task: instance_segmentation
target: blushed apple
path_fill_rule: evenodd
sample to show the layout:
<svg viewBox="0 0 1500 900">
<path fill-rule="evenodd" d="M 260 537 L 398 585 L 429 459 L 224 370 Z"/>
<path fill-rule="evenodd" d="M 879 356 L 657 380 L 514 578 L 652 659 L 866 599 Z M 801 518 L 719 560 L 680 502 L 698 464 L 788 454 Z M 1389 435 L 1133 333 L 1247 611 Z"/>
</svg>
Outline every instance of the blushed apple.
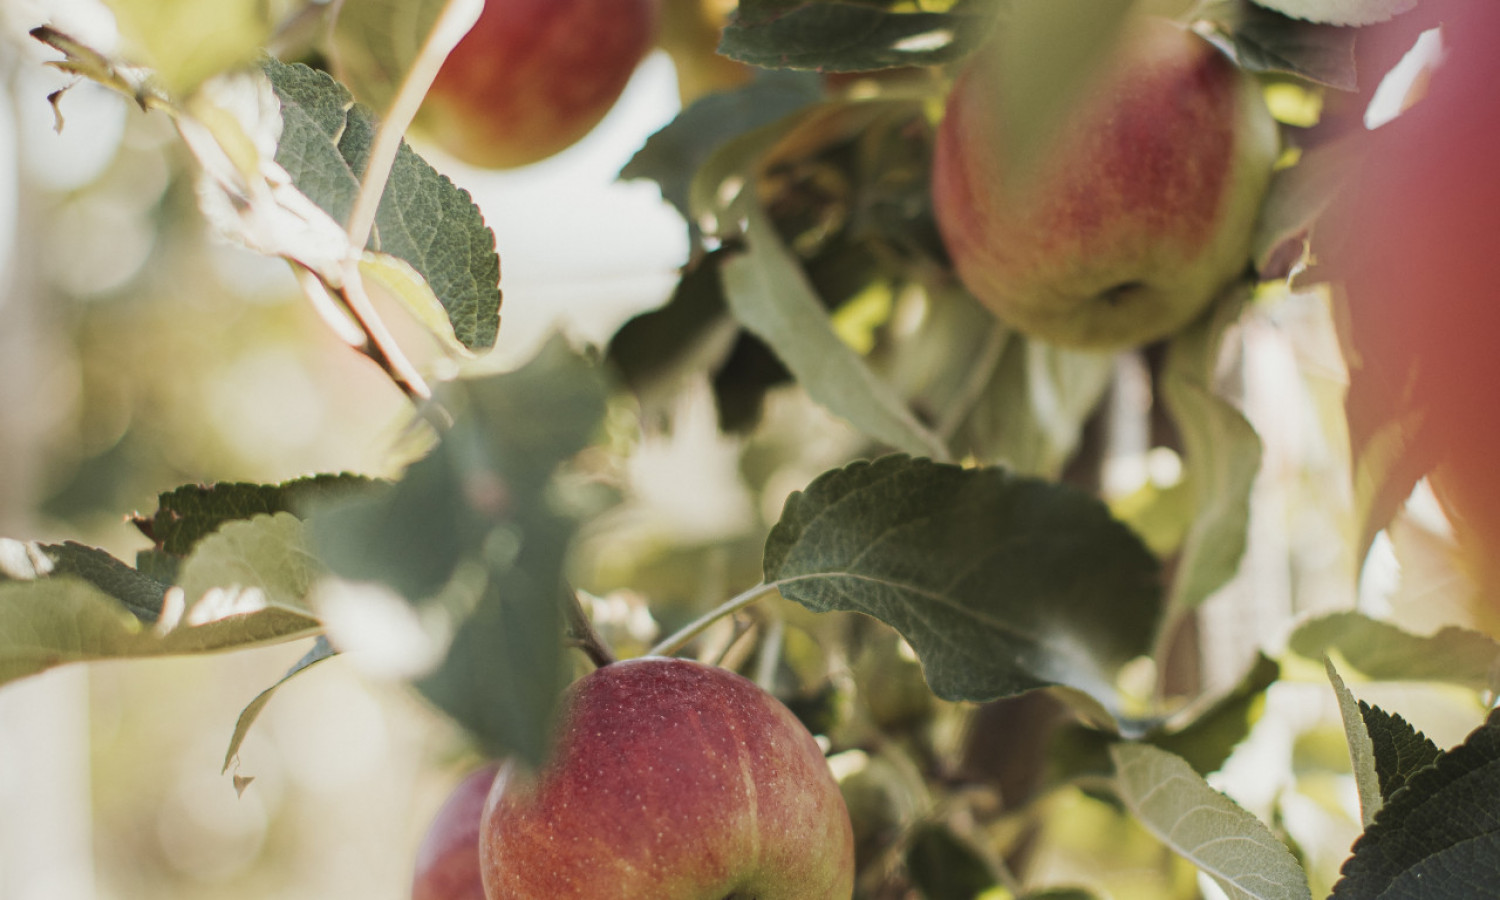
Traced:
<svg viewBox="0 0 1500 900">
<path fill-rule="evenodd" d="M 411 896 L 413 900 L 485 900 L 479 860 L 479 835 L 482 810 L 499 768 L 498 764 L 490 764 L 473 771 L 460 781 L 436 815 L 417 851 Z"/>
<path fill-rule="evenodd" d="M 1141 344 L 1171 334 L 1192 320 L 1248 265 L 1251 236 L 1277 150 L 1279 136 L 1256 83 L 1206 40 L 1169 20 L 1145 16 L 1133 22 L 1035 163 L 1021 170 L 1006 159 L 999 142 L 1001 90 L 992 52 L 978 51 L 954 84 L 937 136 L 932 187 L 937 222 L 957 273 L 968 289 L 1000 318 L 1022 332 L 1062 346 L 1106 350 Z"/>
<path fill-rule="evenodd" d="M 481 17 L 448 57 L 428 93 L 416 123 L 417 130 L 460 160 L 484 168 L 511 168 L 538 161 L 567 148 L 588 133 L 614 105 L 638 64 L 653 44 L 661 0 L 486 0 Z"/>
<path fill-rule="evenodd" d="M 606 665 L 575 683 L 567 693 L 553 755 L 544 770 L 532 776 L 507 765 L 497 778 L 484 811 L 480 842 L 484 882 L 491 900 L 849 900 L 853 882 L 853 838 L 846 807 L 817 742 L 786 707 L 747 679 L 726 670 L 680 659 L 645 658 Z"/>
</svg>

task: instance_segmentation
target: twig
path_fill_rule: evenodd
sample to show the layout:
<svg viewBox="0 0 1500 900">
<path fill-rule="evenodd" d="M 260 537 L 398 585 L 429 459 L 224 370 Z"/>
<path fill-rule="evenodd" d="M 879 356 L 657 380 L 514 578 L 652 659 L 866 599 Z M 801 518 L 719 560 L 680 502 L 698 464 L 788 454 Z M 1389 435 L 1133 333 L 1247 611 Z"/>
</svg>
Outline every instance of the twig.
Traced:
<svg viewBox="0 0 1500 900">
<path fill-rule="evenodd" d="M 597 630 L 583 609 L 577 591 L 568 591 L 569 599 L 565 606 L 569 643 L 586 654 L 596 667 L 601 668 L 613 664 L 616 660 L 614 653 Z"/>
<path fill-rule="evenodd" d="M 751 605 L 765 595 L 777 589 L 776 583 L 762 583 L 734 597 L 685 626 L 650 649 L 646 655 L 651 656 L 668 656 L 677 654 L 688 644 L 724 616 L 732 614 Z"/>
</svg>

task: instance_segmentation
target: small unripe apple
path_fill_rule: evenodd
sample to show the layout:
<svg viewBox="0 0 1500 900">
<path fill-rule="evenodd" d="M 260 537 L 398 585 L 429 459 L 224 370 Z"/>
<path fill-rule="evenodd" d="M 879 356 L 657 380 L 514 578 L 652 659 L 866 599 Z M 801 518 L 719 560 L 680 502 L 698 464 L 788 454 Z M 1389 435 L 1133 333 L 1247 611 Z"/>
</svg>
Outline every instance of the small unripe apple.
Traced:
<svg viewBox="0 0 1500 900">
<path fill-rule="evenodd" d="M 607 665 L 574 683 L 566 696 L 553 753 L 545 769 L 531 776 L 509 765 L 497 777 L 482 818 L 480 854 L 489 900 L 846 900 L 853 886 L 853 841 L 850 821 L 840 791 L 814 738 L 785 706 L 747 679 L 726 670 L 680 659 L 646 658 Z"/>
<path fill-rule="evenodd" d="M 474 771 L 461 780 L 437 813 L 418 850 L 411 892 L 412 900 L 485 900 L 479 860 L 479 836 L 482 811 L 498 770 L 498 764 L 490 764 Z"/>
<path fill-rule="evenodd" d="M 512 168 L 547 158 L 576 142 L 591 130 L 615 104 L 639 62 L 652 46 L 659 16 L 659 0 L 486 0 L 481 17 L 446 59 L 426 97 L 416 123 L 417 130 L 463 162 L 486 168 Z"/>
<path fill-rule="evenodd" d="M 1133 22 L 1033 163 L 1014 165 L 1002 149 L 1002 89 L 993 51 L 980 50 L 954 83 L 937 136 L 932 189 L 937 222 L 960 280 L 997 316 L 1023 333 L 1060 345 L 1109 351 L 1168 336 L 1196 317 L 1248 265 L 1252 233 L 1277 149 L 1277 131 L 1255 81 L 1204 39 L 1169 20 L 1145 16 Z"/>
</svg>

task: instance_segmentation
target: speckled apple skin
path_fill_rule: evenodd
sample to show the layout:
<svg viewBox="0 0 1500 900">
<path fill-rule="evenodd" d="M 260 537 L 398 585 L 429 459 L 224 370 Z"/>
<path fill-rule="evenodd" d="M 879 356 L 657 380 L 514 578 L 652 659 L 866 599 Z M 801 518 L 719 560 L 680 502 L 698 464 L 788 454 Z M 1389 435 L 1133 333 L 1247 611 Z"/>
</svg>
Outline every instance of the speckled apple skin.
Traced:
<svg viewBox="0 0 1500 900">
<path fill-rule="evenodd" d="M 435 816 L 416 854 L 411 896 L 413 900 L 485 900 L 479 857 L 480 822 L 485 803 L 499 768 L 499 764 L 490 764 L 471 772 L 458 784 Z"/>
<path fill-rule="evenodd" d="M 638 63 L 650 49 L 658 26 L 660 0 L 488 0 L 478 21 L 447 58 L 428 94 L 417 121 L 417 130 L 462 161 L 484 168 L 513 168 L 546 158 L 575 143 L 591 130 L 615 104 Z"/>
<path fill-rule="evenodd" d="M 847 810 L 816 741 L 785 706 L 740 675 L 687 660 L 650 658 L 610 664 L 585 677 L 570 688 L 552 760 L 536 778 L 507 767 L 496 780 L 484 812 L 479 848 L 489 900 L 848 900 L 853 892 L 853 837 Z"/>
<path fill-rule="evenodd" d="M 1277 150 L 1278 133 L 1256 85 L 1208 42 L 1167 20 L 1150 18 L 1136 22 L 1035 163 L 1022 173 L 1009 166 L 1001 150 L 998 79 L 985 50 L 961 73 L 949 97 L 936 140 L 933 177 L 934 210 L 943 238 L 960 279 L 980 301 L 1017 330 L 1059 345 L 1106 351 L 1141 344 L 1174 332 L 1191 320 L 1247 265 L 1253 228 Z"/>
</svg>

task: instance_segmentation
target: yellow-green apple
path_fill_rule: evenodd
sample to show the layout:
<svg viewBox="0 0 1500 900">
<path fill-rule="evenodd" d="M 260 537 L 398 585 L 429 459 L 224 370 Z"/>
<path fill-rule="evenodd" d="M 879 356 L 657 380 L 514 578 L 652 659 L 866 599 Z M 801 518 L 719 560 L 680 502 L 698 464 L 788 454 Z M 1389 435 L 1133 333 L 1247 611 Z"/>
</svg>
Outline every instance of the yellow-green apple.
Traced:
<svg viewBox="0 0 1500 900">
<path fill-rule="evenodd" d="M 1405 415 L 1416 430 L 1408 435 L 1421 458 L 1435 465 L 1434 486 L 1456 524 L 1459 538 L 1493 598 L 1500 585 L 1500 411 L 1495 395 L 1500 388 L 1500 167 L 1500 4 L 1467 0 L 1432 0 L 1421 11 L 1443 23 L 1444 57 L 1426 82 L 1426 95 L 1392 121 L 1362 136 L 1366 152 L 1315 229 L 1313 247 L 1321 272 L 1341 287 L 1350 353 L 1349 419 L 1356 444 L 1367 439 L 1385 421 Z"/>
<path fill-rule="evenodd" d="M 417 120 L 417 130 L 451 154 L 472 165 L 489 168 L 511 168 L 544 159 L 575 143 L 593 128 L 615 104 L 636 67 L 653 43 L 661 0 L 487 0 L 478 21 L 448 56 L 428 93 Z"/>
<path fill-rule="evenodd" d="M 552 756 L 541 772 L 529 775 L 508 764 L 497 777 L 483 813 L 479 849 L 489 900 L 850 900 L 853 881 L 852 829 L 844 802 L 816 740 L 783 704 L 748 680 L 727 670 L 680 659 L 645 658 L 606 665 L 576 682 L 566 695 Z"/>
<path fill-rule="evenodd" d="M 1141 17 L 1132 21 L 1033 163 L 1015 165 L 1003 149 L 1002 85 L 994 51 L 979 50 L 955 80 L 936 139 L 932 190 L 937 222 L 956 271 L 968 289 L 1000 318 L 1022 332 L 1060 345 L 1105 350 L 1141 344 L 1168 335 L 1195 318 L 1247 266 L 1253 229 L 1277 151 L 1278 134 L 1255 81 L 1203 38 L 1165 18 Z"/>
<path fill-rule="evenodd" d="M 489 764 L 470 773 L 458 784 L 435 816 L 417 852 L 411 895 L 412 900 L 485 900 L 479 860 L 479 836 L 482 811 L 498 770 L 498 764 Z"/>
</svg>

